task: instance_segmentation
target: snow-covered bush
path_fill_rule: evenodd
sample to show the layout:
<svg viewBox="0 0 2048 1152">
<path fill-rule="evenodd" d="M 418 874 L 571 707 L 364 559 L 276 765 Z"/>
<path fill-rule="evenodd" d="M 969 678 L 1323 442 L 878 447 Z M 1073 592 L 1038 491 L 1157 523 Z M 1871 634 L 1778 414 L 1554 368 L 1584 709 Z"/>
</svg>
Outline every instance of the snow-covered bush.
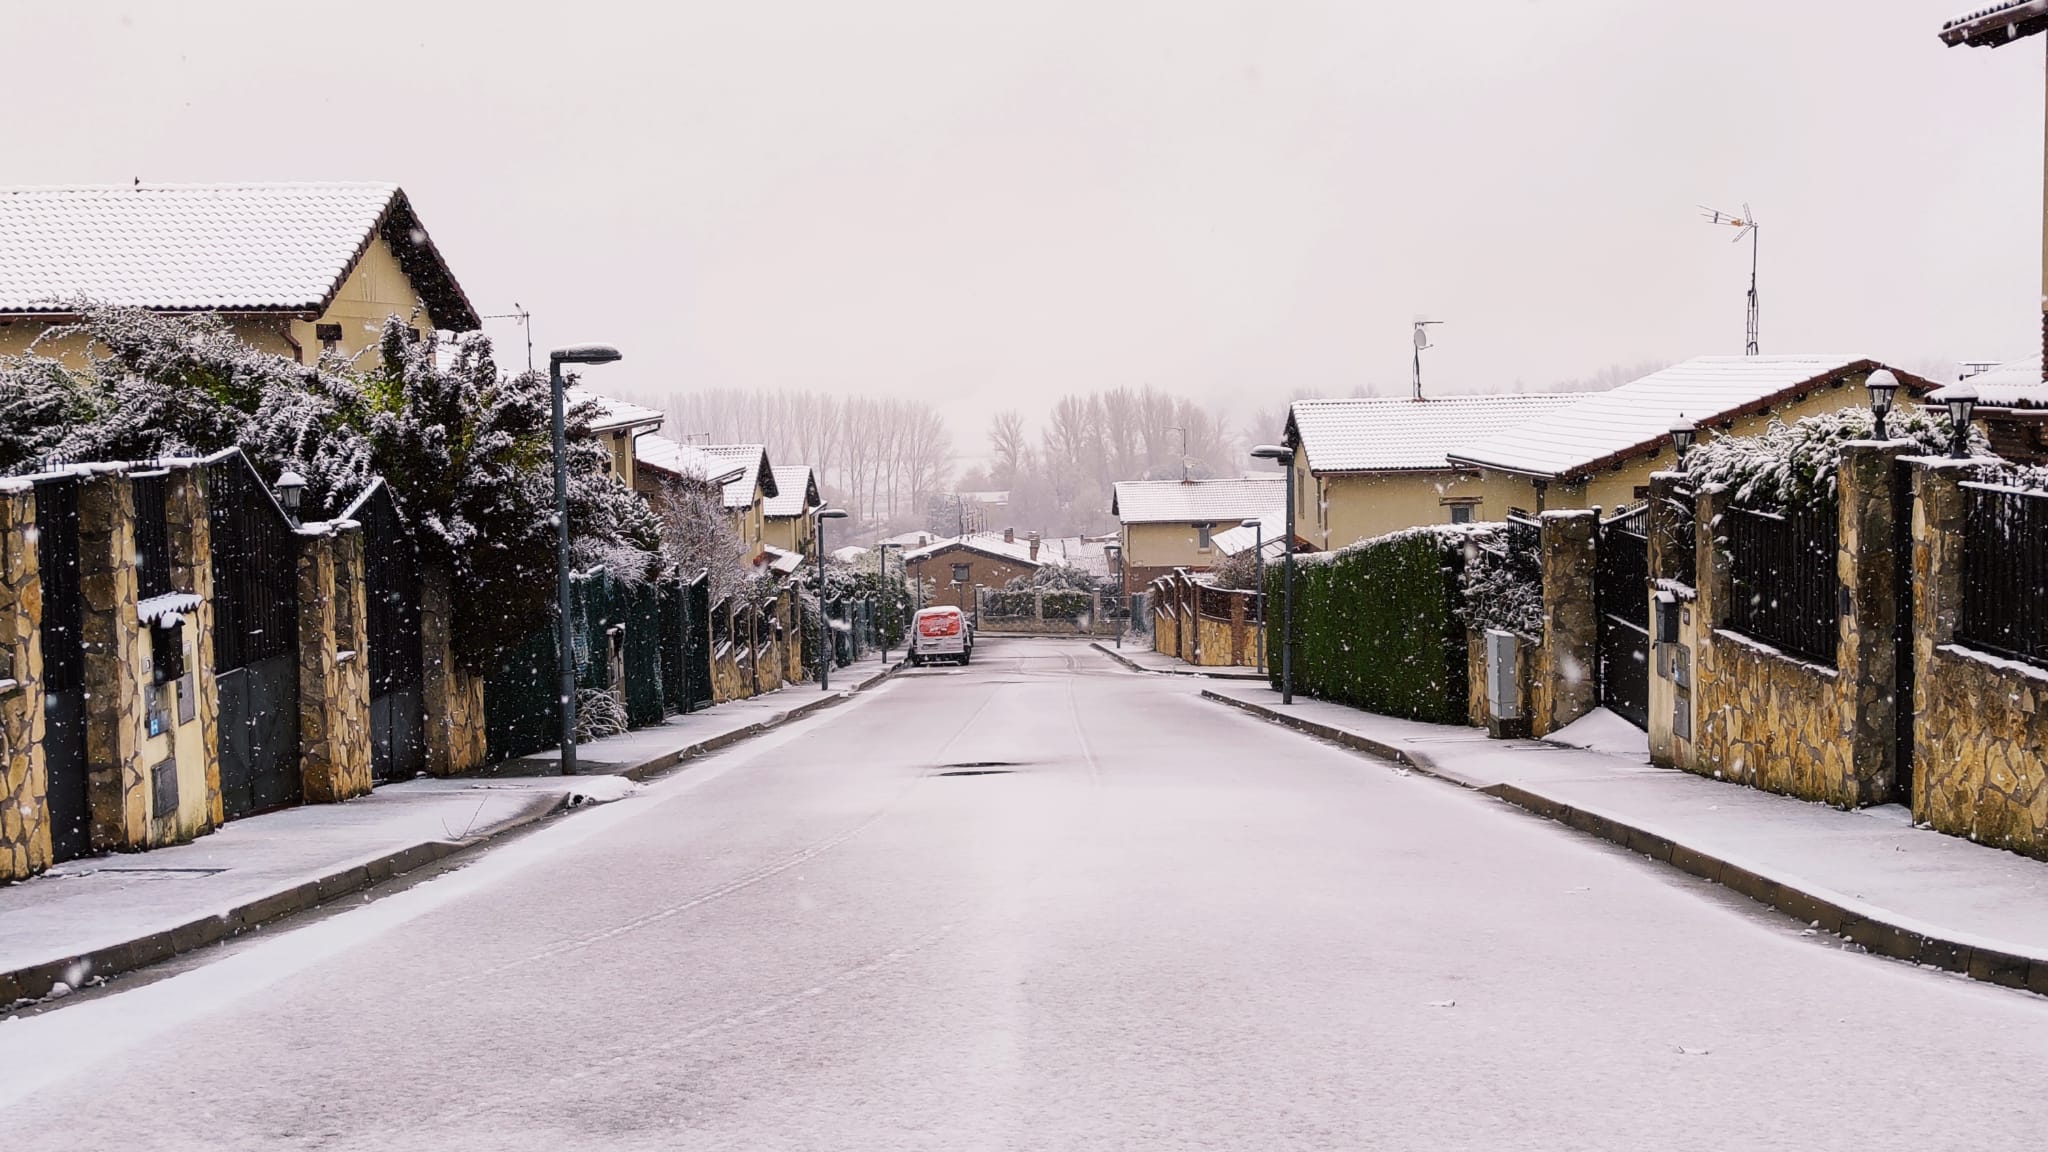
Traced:
<svg viewBox="0 0 2048 1152">
<path fill-rule="evenodd" d="M 1461 599 L 1456 613 L 1467 628 L 1477 632 L 1500 629 L 1539 639 L 1543 625 L 1541 568 L 1538 553 L 1539 530 L 1533 525 L 1509 522 L 1481 527 L 1487 530 L 1466 534 L 1463 544 L 1465 561 L 1460 580 Z"/>
<path fill-rule="evenodd" d="M 577 691 L 577 739 L 579 743 L 621 734 L 629 730 L 629 716 L 625 706 L 611 690 L 584 688 Z"/>
<path fill-rule="evenodd" d="M 1034 615 L 1042 602 L 1044 617 L 1055 619 L 1078 617 L 1093 611 L 1095 594 L 1109 583 L 1076 566 L 1048 563 L 1025 575 L 1013 578 L 1002 589 L 989 593 L 984 609 L 994 617 L 1028 617 Z"/>
<path fill-rule="evenodd" d="M 1805 417 L 1791 424 L 1774 419 L 1763 433 L 1752 436 L 1711 436 L 1687 455 L 1685 469 L 1695 482 L 1726 485 L 1738 505 L 1773 509 L 1826 508 L 1836 500 L 1841 447 L 1848 442 L 1872 438 L 1875 423 L 1869 411 L 1859 406 Z M 1902 406 L 1887 417 L 1888 438 L 1915 441 L 1921 454 L 1942 455 L 1948 452 L 1952 437 L 1947 417 L 1919 406 Z M 1988 455 L 1988 447 L 1980 431 L 1972 430 L 1972 452 Z"/>
</svg>

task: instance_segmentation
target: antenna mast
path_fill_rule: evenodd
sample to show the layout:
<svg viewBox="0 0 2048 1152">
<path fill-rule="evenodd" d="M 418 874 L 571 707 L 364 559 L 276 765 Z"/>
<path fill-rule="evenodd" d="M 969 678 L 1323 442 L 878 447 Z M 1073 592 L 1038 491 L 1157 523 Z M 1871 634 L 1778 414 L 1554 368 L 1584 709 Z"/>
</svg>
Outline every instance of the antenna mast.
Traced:
<svg viewBox="0 0 2048 1152">
<path fill-rule="evenodd" d="M 1433 347 L 1428 340 L 1427 328 L 1444 322 L 1419 318 L 1413 322 L 1413 343 L 1414 347 L 1413 370 L 1413 399 L 1423 400 L 1420 352 Z"/>
<path fill-rule="evenodd" d="M 1759 355 L 1759 332 L 1760 310 L 1757 285 L 1758 243 L 1760 228 L 1749 206 L 1745 202 L 1742 215 L 1738 216 L 1701 205 L 1700 210 L 1710 224 L 1733 227 L 1737 230 L 1732 242 L 1738 242 L 1747 236 L 1752 242 L 1752 267 L 1747 299 L 1746 334 L 1745 356 Z"/>
</svg>

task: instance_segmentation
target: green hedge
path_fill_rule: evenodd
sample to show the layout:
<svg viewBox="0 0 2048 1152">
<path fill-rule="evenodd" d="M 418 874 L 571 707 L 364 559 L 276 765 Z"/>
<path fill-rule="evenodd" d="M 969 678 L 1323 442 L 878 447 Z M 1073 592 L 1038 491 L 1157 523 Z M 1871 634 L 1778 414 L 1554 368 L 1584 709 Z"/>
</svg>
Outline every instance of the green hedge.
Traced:
<svg viewBox="0 0 2048 1152">
<path fill-rule="evenodd" d="M 1464 629 L 1457 616 L 1463 538 L 1454 531 L 1425 529 L 1406 531 L 1362 542 L 1331 554 L 1297 558 L 1294 598 L 1294 691 L 1385 715 L 1440 723 L 1463 724 L 1467 719 L 1468 661 Z M 1283 565 L 1268 568 L 1269 601 L 1277 611 L 1282 601 Z M 1270 636 L 1269 666 L 1276 688 L 1280 677 L 1279 629 Z"/>
</svg>

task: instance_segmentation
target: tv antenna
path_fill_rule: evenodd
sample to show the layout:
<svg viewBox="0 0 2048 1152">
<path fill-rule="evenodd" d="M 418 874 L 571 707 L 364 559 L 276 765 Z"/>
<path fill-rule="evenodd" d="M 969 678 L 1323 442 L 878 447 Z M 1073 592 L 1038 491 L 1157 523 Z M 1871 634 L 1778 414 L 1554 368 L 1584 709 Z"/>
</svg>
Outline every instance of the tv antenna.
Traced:
<svg viewBox="0 0 2048 1152">
<path fill-rule="evenodd" d="M 1427 327 L 1440 324 L 1444 321 L 1417 318 L 1413 323 L 1413 342 L 1414 348 L 1413 371 L 1413 381 L 1414 399 L 1419 400 L 1423 399 L 1420 353 L 1434 346 L 1429 342 Z"/>
<path fill-rule="evenodd" d="M 1749 206 L 1745 202 L 1742 214 L 1738 216 L 1701 205 L 1700 209 L 1703 215 L 1711 224 L 1731 227 L 1737 230 L 1732 242 L 1738 243 L 1747 236 L 1752 242 L 1752 268 L 1747 300 L 1746 339 L 1745 356 L 1759 355 L 1759 321 L 1760 313 L 1757 286 L 1757 257 L 1759 226 Z"/>
<path fill-rule="evenodd" d="M 511 313 L 485 315 L 478 317 L 485 320 L 508 319 L 519 321 L 524 331 L 529 372 L 534 371 L 533 345 L 531 330 L 531 312 L 515 301 Z"/>
</svg>

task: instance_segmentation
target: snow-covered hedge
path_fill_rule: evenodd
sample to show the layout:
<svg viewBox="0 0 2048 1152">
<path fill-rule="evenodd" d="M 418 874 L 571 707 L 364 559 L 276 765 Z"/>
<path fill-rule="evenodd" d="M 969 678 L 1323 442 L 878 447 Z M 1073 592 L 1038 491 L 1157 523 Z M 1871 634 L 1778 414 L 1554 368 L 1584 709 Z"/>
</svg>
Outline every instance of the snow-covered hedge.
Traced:
<svg viewBox="0 0 2048 1152">
<path fill-rule="evenodd" d="M 1847 408 L 1803 418 L 1789 425 L 1774 418 L 1764 432 L 1753 436 L 1710 436 L 1688 455 L 1685 468 L 1695 482 L 1727 485 L 1738 505 L 1771 509 L 1823 508 L 1832 506 L 1837 494 L 1840 453 L 1844 444 L 1873 437 L 1874 419 L 1866 408 Z M 1948 418 L 1916 405 L 1896 410 L 1886 420 L 1890 439 L 1914 441 L 1923 455 L 1944 455 L 1949 450 L 1951 435 Z M 1972 451 L 1980 455 L 1989 454 L 1982 433 L 1972 430 Z"/>
<path fill-rule="evenodd" d="M 1459 618 L 1472 631 L 1501 629 L 1540 639 L 1543 623 L 1541 566 L 1538 552 L 1539 530 L 1533 525 L 1510 522 L 1480 526 L 1487 530 L 1467 533 L 1463 540 L 1465 563 L 1461 574 Z"/>
<path fill-rule="evenodd" d="M 1461 578 L 1468 546 L 1490 534 L 1490 526 L 1436 526 L 1410 529 L 1354 544 L 1338 551 L 1299 557 L 1294 599 L 1295 688 L 1303 693 L 1384 714 L 1442 723 L 1464 723 L 1467 710 L 1467 659 Z M 1280 604 L 1283 566 L 1271 565 L 1268 574 L 1269 603 Z M 1279 660 L 1270 661 L 1277 684 Z"/>
</svg>

